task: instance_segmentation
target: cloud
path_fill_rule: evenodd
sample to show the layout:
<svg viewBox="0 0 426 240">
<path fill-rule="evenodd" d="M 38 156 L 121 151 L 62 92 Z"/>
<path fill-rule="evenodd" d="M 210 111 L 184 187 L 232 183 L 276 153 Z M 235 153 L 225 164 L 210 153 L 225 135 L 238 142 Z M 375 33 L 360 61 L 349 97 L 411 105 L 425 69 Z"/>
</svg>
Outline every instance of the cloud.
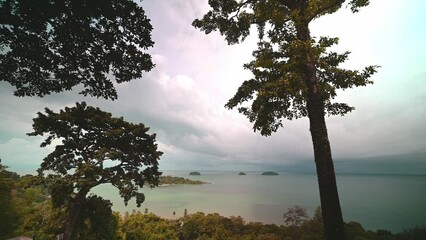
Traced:
<svg viewBox="0 0 426 240">
<path fill-rule="evenodd" d="M 12 138 L 5 142 L 0 143 L 0 148 L 2 163 L 7 166 L 11 166 L 11 170 L 15 172 L 18 168 L 21 172 L 30 173 L 35 173 L 35 171 L 39 166 L 43 158 L 49 153 L 53 150 L 53 147 L 47 147 L 43 149 L 38 148 L 41 142 L 41 138 L 37 137 L 32 139 L 22 138 Z"/>
<path fill-rule="evenodd" d="M 250 72 L 243 69 L 242 65 L 250 61 L 252 52 L 256 46 L 255 38 L 251 37 L 243 44 L 229 46 L 218 33 L 206 35 L 190 25 L 194 18 L 201 17 L 208 9 L 207 2 L 195 0 L 143 1 L 148 16 L 152 19 L 155 47 L 149 50 L 156 65 L 155 69 L 139 79 L 117 85 L 119 99 L 114 101 L 83 97 L 77 94 L 78 90 L 48 96 L 44 98 L 19 98 L 12 96 L 12 89 L 7 83 L 0 83 L 0 96 L 2 117 L 0 127 L 0 146 L 1 156 L 5 164 L 22 168 L 37 167 L 43 157 L 49 153 L 49 149 L 38 148 L 42 138 L 28 137 L 24 135 L 31 130 L 32 118 L 46 106 L 56 111 L 67 106 L 73 106 L 76 102 L 85 101 L 90 105 L 96 106 L 128 121 L 137 123 L 142 122 L 151 128 L 150 133 L 157 133 L 158 149 L 165 152 L 159 164 L 162 169 L 260 170 L 273 168 L 290 169 L 305 169 L 314 167 L 312 146 L 308 118 L 284 122 L 284 127 L 270 137 L 263 137 L 253 132 L 251 123 L 235 110 L 227 110 L 223 106 L 235 93 L 240 84 L 251 77 Z M 394 156 L 407 156 L 400 162 L 421 161 L 426 144 L 425 112 L 426 90 L 424 83 L 426 76 L 424 69 L 417 67 L 425 60 L 424 51 L 424 47 L 408 33 L 410 45 L 398 45 L 402 39 L 392 38 L 400 34 L 391 31 L 393 23 L 401 21 L 393 16 L 371 22 L 371 15 L 388 4 L 384 0 L 375 2 L 358 14 L 347 16 L 344 11 L 339 15 L 325 19 L 313 25 L 319 29 L 313 31 L 322 35 L 341 36 L 341 50 L 353 50 L 347 65 L 351 68 L 358 68 L 371 64 L 383 65 L 374 79 L 374 85 L 339 93 L 338 101 L 347 102 L 358 109 L 344 117 L 329 117 L 327 121 L 332 151 L 336 162 L 349 163 L 365 162 L 379 158 L 398 159 Z M 395 46 L 399 46 L 398 51 L 392 51 Z M 370 24 L 371 28 L 366 28 L 365 24 Z M 416 60 L 420 63 L 411 64 Z"/>
<path fill-rule="evenodd" d="M 169 75 L 162 65 L 158 64 L 156 69 L 151 73 L 147 75 L 147 79 L 119 87 L 120 98 L 119 103 L 138 103 L 136 104 L 126 105 L 126 109 L 121 107 L 121 112 L 126 115 L 139 114 L 132 119 L 144 120 L 152 127 L 152 130 L 158 133 L 158 137 L 164 144 L 178 148 L 183 151 L 222 158 L 238 157 L 242 155 L 256 157 L 256 148 L 249 149 L 248 145 L 263 147 L 260 140 L 260 136 L 252 131 L 251 126 L 247 119 L 240 116 L 235 112 L 227 110 L 221 105 L 217 105 L 215 101 L 209 101 L 215 97 L 196 88 L 197 84 L 187 76 L 179 74 L 175 76 Z"/>
</svg>

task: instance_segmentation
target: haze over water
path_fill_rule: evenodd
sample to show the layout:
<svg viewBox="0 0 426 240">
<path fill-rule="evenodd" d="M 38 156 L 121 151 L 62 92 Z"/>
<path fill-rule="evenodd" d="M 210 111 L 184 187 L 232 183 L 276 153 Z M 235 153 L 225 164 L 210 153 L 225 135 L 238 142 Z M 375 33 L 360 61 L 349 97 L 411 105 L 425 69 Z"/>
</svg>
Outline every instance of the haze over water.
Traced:
<svg viewBox="0 0 426 240">
<path fill-rule="evenodd" d="M 188 176 L 189 171 L 165 171 L 162 175 L 180 176 L 200 181 L 212 182 L 212 184 L 196 185 L 180 185 L 143 189 L 146 199 L 142 206 L 138 209 L 132 200 L 126 208 L 117 190 L 109 185 L 98 186 L 93 192 L 113 201 L 113 210 L 123 212 L 130 212 L 134 209 L 143 212 L 145 208 L 160 216 L 171 219 L 183 216 L 184 209 L 187 209 L 189 214 L 199 211 L 210 213 L 216 212 L 226 216 L 241 216 L 247 221 L 257 221 L 268 223 L 283 224 L 283 214 L 287 208 L 296 204 L 306 208 L 309 216 L 313 216 L 315 210 L 320 204 L 316 174 L 308 174 L 279 172 L 279 176 L 262 176 L 260 172 L 246 172 L 247 176 L 237 176 L 238 172 L 207 172 L 201 171 L 202 176 Z M 426 225 L 426 192 L 426 175 L 352 175 L 346 174 L 337 176 L 339 194 L 345 222 L 353 221 L 360 222 L 364 228 L 372 230 L 383 229 L 390 230 L 394 233 L 420 225 Z M 173 217 L 173 212 L 177 213 Z"/>
</svg>

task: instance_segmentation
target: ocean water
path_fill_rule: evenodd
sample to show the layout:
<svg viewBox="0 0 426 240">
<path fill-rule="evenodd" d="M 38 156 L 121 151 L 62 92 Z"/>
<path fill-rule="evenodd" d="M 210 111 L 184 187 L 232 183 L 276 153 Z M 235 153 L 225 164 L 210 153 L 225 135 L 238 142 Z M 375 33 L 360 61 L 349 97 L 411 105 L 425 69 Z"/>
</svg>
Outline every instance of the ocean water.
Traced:
<svg viewBox="0 0 426 240">
<path fill-rule="evenodd" d="M 188 176 L 189 171 L 165 171 L 163 175 L 181 176 L 191 179 L 211 182 L 211 184 L 195 185 L 180 185 L 142 189 L 146 199 L 140 208 L 137 208 L 133 199 L 125 206 L 116 189 L 110 185 L 102 185 L 95 188 L 92 192 L 113 202 L 113 210 L 123 212 L 137 210 L 144 212 L 146 207 L 151 212 L 163 217 L 171 219 L 181 217 L 186 208 L 189 214 L 201 211 L 207 213 L 217 212 L 225 216 L 241 216 L 247 221 L 257 221 L 268 223 L 283 224 L 283 214 L 288 208 L 296 204 L 306 208 L 309 216 L 313 216 L 315 210 L 320 204 L 319 193 L 316 175 L 312 174 L 291 173 L 279 172 L 279 176 L 262 176 L 260 172 L 246 172 L 247 176 L 237 176 L 238 172 L 201 172 L 202 176 Z M 338 189 L 345 222 L 352 221 L 360 222 L 364 228 L 371 230 L 383 229 L 390 230 L 394 233 L 417 226 L 426 225 L 426 176 L 398 175 L 337 175 Z"/>
</svg>

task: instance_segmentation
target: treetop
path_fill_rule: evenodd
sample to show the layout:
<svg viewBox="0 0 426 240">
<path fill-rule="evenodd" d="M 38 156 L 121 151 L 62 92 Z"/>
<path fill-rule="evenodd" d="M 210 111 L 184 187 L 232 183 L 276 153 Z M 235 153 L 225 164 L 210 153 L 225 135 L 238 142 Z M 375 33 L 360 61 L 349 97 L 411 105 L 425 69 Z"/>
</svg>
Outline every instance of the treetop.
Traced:
<svg viewBox="0 0 426 240">
<path fill-rule="evenodd" d="M 208 2 L 212 9 L 201 18 L 194 20 L 193 25 L 208 34 L 213 31 L 218 30 L 230 45 L 241 42 L 250 34 L 251 26 L 257 27 L 259 39 L 257 49 L 253 51 L 254 60 L 244 65 L 244 68 L 252 72 L 253 78 L 243 82 L 234 96 L 224 105 L 230 109 L 238 107 L 239 112 L 243 114 L 254 124 L 253 129 L 263 135 L 268 136 L 282 126 L 282 119 L 290 120 L 307 116 L 308 87 L 315 84 L 315 91 L 319 91 L 320 101 L 323 102 L 325 115 L 344 115 L 355 108 L 345 103 L 332 102 L 339 90 L 371 84 L 370 78 L 376 71 L 378 66 L 369 66 L 361 70 L 351 70 L 343 68 L 339 65 L 348 59 L 349 52 L 337 53 L 328 49 L 338 43 L 338 38 L 328 37 L 315 38 L 310 36 L 309 23 L 314 19 L 326 14 L 333 13 L 343 6 L 346 1 L 338 0 L 302 0 L 298 1 L 286 0 L 239 1 L 231 0 L 212 0 Z M 346 6 L 350 7 L 353 12 L 357 12 L 361 7 L 368 5 L 368 1 L 359 0 L 347 1 Z M 313 68 L 315 83 L 309 82 L 313 79 L 306 70 L 307 66 Z"/>
<path fill-rule="evenodd" d="M 116 100 L 117 94 L 113 83 L 127 82 L 142 76 L 142 72 L 151 70 L 154 65 L 149 54 L 144 51 L 151 47 L 155 44 L 151 39 L 152 26 L 142 7 L 130 0 L 53 1 L 45 0 L 7 0 L 0 2 L 0 81 L 8 82 L 17 89 L 13 93 L 17 96 L 44 96 L 55 92 L 68 91 L 79 85 L 83 86 L 80 94 Z"/>
<path fill-rule="evenodd" d="M 46 108 L 44 113 L 39 112 L 37 117 L 33 119 L 33 125 L 34 131 L 27 134 L 31 136 L 47 135 L 46 139 L 41 143 L 41 148 L 50 145 L 55 138 L 61 142 L 55 146 L 55 150 L 45 157 L 38 172 L 42 175 L 45 171 L 49 173 L 47 179 L 51 184 L 52 191 L 66 192 L 83 191 L 88 191 L 93 187 L 103 183 L 109 183 L 118 188 L 126 204 L 134 196 L 139 206 L 144 200 L 143 194 L 138 192 L 138 188 L 142 188 L 146 182 L 151 187 L 158 186 L 158 179 L 161 174 L 158 168 L 158 162 L 162 152 L 158 151 L 155 141 L 156 134 L 148 134 L 149 128 L 141 123 L 137 124 L 126 122 L 122 117 L 118 118 L 114 117 L 109 113 L 94 107 L 88 106 L 83 102 L 73 107 L 67 107 L 58 113 Z"/>
</svg>

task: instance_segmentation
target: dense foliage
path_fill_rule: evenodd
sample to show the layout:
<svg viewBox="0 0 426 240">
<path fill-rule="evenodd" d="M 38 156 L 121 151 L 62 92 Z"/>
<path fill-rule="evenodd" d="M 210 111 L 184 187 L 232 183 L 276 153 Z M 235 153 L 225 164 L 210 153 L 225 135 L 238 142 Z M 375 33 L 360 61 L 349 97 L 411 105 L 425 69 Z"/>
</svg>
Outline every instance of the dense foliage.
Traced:
<svg viewBox="0 0 426 240">
<path fill-rule="evenodd" d="M 178 231 L 180 224 L 178 221 L 174 221 L 163 219 L 151 213 L 150 214 L 132 213 L 131 215 L 125 216 L 121 220 L 121 228 L 123 239 L 130 240 L 148 239 L 152 240 L 173 239 L 179 239 L 179 231 Z"/>
<path fill-rule="evenodd" d="M 194 180 L 188 179 L 182 177 L 168 176 L 160 176 L 159 181 L 159 185 L 166 185 L 183 184 L 203 184 L 206 183 L 198 180 Z"/>
<path fill-rule="evenodd" d="M 105 183 L 110 183 L 120 190 L 120 194 L 126 203 L 134 196 L 139 207 L 144 199 L 143 193 L 137 193 L 138 187 L 142 187 L 146 182 L 150 186 L 158 186 L 158 179 L 161 174 L 158 170 L 158 162 L 162 152 L 157 151 L 155 140 L 156 135 L 147 133 L 149 129 L 143 123 L 135 124 L 127 122 L 120 118 L 112 117 L 112 115 L 97 108 L 89 106 L 82 102 L 71 108 L 67 107 L 58 113 L 46 108 L 44 113 L 39 112 L 33 123 L 34 132 L 27 134 L 31 136 L 42 135 L 47 137 L 40 147 L 48 146 L 56 139 L 62 142 L 55 146 L 55 150 L 44 159 L 39 170 L 39 174 L 48 173 L 47 180 L 54 185 L 49 185 L 52 191 L 62 191 L 62 194 L 77 191 L 88 191 L 95 186 Z"/>
<path fill-rule="evenodd" d="M 20 96 L 42 96 L 55 92 L 69 90 L 80 84 L 81 94 L 113 99 L 118 98 L 113 82 L 122 83 L 141 77 L 143 71 L 149 71 L 154 67 L 149 54 L 144 51 L 153 46 L 151 38 L 152 27 L 142 7 L 132 0 L 75 1 L 69 0 L 61 1 L 39 0 L 2 0 L 0 4 L 0 81 L 6 81 L 16 88 L 15 95 Z"/>
<path fill-rule="evenodd" d="M 16 215 L 14 210 L 12 206 L 13 204 L 12 193 L 12 189 L 15 189 L 15 184 L 14 179 L 11 172 L 7 171 L 5 166 L 1 165 L 1 159 L 0 161 L 0 236 L 8 236 L 12 233 L 12 229 L 16 227 Z"/>
<path fill-rule="evenodd" d="M 84 209 L 84 205 L 96 200 L 96 198 L 85 198 L 92 188 L 100 184 L 109 183 L 119 189 L 119 193 L 126 205 L 131 198 L 136 198 L 138 208 L 145 199 L 144 194 L 137 190 L 146 184 L 152 187 L 157 186 L 161 174 L 158 170 L 158 162 L 162 152 L 157 151 L 157 145 L 155 141 L 155 134 L 148 134 L 149 129 L 142 123 L 137 124 L 129 123 L 120 118 L 114 117 L 109 113 L 87 105 L 83 102 L 71 108 L 67 107 L 58 113 L 46 108 L 44 113 L 39 113 L 33 124 L 34 132 L 28 134 L 34 136 L 38 135 L 47 136 L 40 146 L 43 147 L 52 144 L 54 140 L 59 140 L 54 151 L 44 159 L 39 170 L 40 175 L 50 192 L 55 207 L 61 207 L 65 206 L 68 210 L 68 217 L 64 225 L 66 240 L 71 236 L 67 236 L 76 223 L 80 209 Z"/>
</svg>

